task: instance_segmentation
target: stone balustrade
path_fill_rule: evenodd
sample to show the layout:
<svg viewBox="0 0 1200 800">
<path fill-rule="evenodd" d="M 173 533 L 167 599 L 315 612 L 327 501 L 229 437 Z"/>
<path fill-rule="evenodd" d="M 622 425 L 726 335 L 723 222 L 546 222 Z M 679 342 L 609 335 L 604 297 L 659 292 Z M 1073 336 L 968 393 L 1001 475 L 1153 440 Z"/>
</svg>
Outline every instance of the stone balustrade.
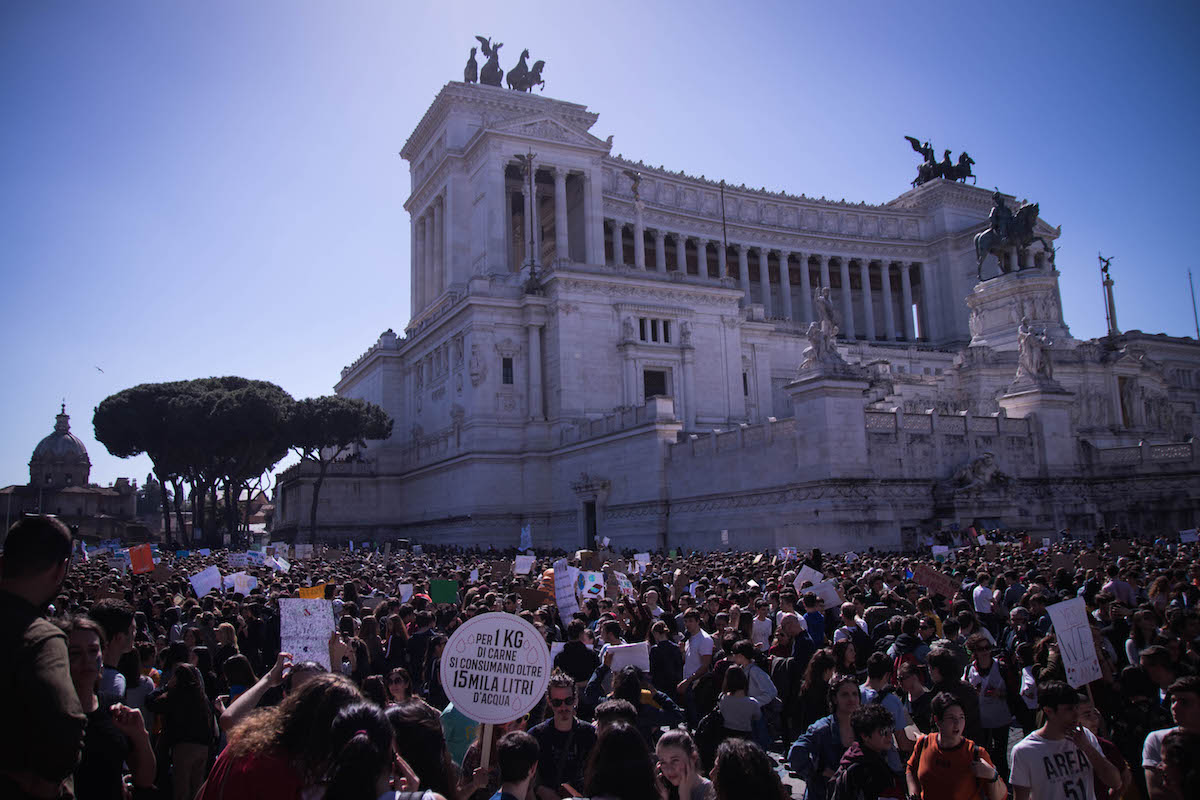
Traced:
<svg viewBox="0 0 1200 800">
<path fill-rule="evenodd" d="M 559 433 L 559 445 L 573 444 L 654 423 L 676 423 L 673 397 L 656 396 L 648 399 L 644 405 L 620 408 L 613 413 L 564 428 Z"/>
<path fill-rule="evenodd" d="M 1193 461 L 1195 457 L 1195 442 L 1188 442 L 1157 444 L 1143 443 L 1139 445 L 1100 449 L 1096 450 L 1095 462 L 1104 467 L 1133 467 Z"/>
</svg>

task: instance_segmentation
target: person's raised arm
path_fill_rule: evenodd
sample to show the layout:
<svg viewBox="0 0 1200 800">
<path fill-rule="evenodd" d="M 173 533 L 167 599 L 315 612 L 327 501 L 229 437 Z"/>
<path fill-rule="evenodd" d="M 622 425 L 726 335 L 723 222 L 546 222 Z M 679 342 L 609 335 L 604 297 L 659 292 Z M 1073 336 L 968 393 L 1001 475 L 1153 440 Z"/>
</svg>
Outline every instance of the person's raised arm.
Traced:
<svg viewBox="0 0 1200 800">
<path fill-rule="evenodd" d="M 1081 749 L 1091 764 L 1094 772 L 1104 785 L 1112 789 L 1120 788 L 1122 779 L 1120 770 L 1106 759 L 1100 749 L 1091 744 L 1093 740 L 1083 733 L 1083 729 L 1078 729 L 1068 733 L 1067 737 Z"/>
<path fill-rule="evenodd" d="M 219 726 L 224 731 L 229 731 L 239 723 L 255 709 L 267 690 L 282 683 L 284 670 L 292 665 L 292 654 L 285 652 L 280 652 L 273 667 L 254 685 L 237 697 L 219 717 Z"/>
<path fill-rule="evenodd" d="M 154 785 L 156 774 L 156 759 L 140 711 L 120 704 L 114 704 L 110 710 L 111 718 L 116 728 L 130 741 L 131 747 L 127 760 L 130 767 L 133 786 L 137 789 L 151 789 Z"/>
</svg>

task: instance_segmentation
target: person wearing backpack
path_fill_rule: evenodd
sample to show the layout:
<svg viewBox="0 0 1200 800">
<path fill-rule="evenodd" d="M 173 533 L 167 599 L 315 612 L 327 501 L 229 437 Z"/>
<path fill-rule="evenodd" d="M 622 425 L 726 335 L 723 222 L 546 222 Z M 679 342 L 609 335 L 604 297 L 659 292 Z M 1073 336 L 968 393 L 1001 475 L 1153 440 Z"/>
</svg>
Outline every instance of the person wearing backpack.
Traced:
<svg viewBox="0 0 1200 800">
<path fill-rule="evenodd" d="M 891 726 L 895 733 L 895 745 L 889 746 L 886 754 L 889 767 L 897 774 L 902 773 L 904 761 L 911 750 L 913 743 L 904 731 L 913 723 L 906 710 L 903 702 L 890 681 L 893 663 L 886 654 L 877 652 L 870 655 L 867 664 L 867 680 L 860 688 L 861 705 L 879 705 L 886 709 L 891 716 Z"/>
<path fill-rule="evenodd" d="M 920 636 L 921 625 L 932 627 L 932 623 L 927 618 L 923 618 L 916 615 L 909 615 L 901 622 L 901 633 L 891 647 L 887 650 L 887 654 L 892 660 L 891 674 L 895 675 L 903 664 L 910 663 L 921 665 L 925 664 L 930 649 Z"/>
<path fill-rule="evenodd" d="M 841 607 L 842 625 L 835 630 L 833 640 L 835 644 L 844 640 L 850 640 L 854 645 L 857 669 L 861 670 L 865 668 L 867 658 L 873 649 L 872 642 L 863 622 L 857 618 L 857 610 L 855 604 L 851 602 L 845 602 Z"/>
<path fill-rule="evenodd" d="M 974 659 L 964 674 L 964 678 L 979 694 L 979 711 L 983 735 L 979 744 L 986 748 L 998 772 L 1007 780 L 1009 772 L 1007 754 L 1010 728 L 1013 717 L 1008 700 L 1011 682 L 1006 669 L 993 656 L 992 643 L 980 633 L 975 633 L 967 639 L 967 647 Z"/>
<path fill-rule="evenodd" d="M 887 761 L 886 754 L 892 747 L 893 724 L 891 714 L 880 705 L 864 705 L 852 712 L 850 720 L 855 740 L 846 750 L 829 785 L 828 800 L 877 800 L 882 797 L 903 797 L 903 791 L 900 786 L 900 775 Z"/>
<path fill-rule="evenodd" d="M 943 691 L 935 696 L 932 703 L 932 715 L 936 729 L 918 740 L 908 762 L 906 776 L 909 796 L 915 800 L 1002 800 L 1007 796 L 1007 787 L 992 764 L 986 750 L 964 735 L 966 724 L 966 710 L 957 696 Z"/>
</svg>

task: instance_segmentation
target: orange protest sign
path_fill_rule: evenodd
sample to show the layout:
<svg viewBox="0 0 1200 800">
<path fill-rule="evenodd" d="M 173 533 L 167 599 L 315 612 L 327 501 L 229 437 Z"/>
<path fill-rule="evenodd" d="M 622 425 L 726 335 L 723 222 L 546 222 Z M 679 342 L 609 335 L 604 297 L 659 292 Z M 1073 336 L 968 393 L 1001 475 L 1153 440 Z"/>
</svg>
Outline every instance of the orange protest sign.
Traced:
<svg viewBox="0 0 1200 800">
<path fill-rule="evenodd" d="M 131 569 L 134 574 L 143 574 L 153 572 L 155 567 L 153 560 L 153 554 L 149 543 L 130 548 L 129 552 L 131 564 Z"/>
<path fill-rule="evenodd" d="M 302 587 L 298 589 L 298 594 L 300 599 L 324 599 L 325 595 L 325 583 L 311 587 Z"/>
</svg>

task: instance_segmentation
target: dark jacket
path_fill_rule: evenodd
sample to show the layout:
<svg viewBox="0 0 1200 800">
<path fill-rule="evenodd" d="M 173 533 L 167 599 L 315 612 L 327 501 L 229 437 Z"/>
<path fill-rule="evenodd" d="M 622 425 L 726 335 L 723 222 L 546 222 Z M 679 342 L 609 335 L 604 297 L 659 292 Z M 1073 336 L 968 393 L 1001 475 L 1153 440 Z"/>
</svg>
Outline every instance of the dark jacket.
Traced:
<svg viewBox="0 0 1200 800">
<path fill-rule="evenodd" d="M 676 699 L 676 687 L 683 678 L 684 657 L 677 644 L 668 639 L 657 643 L 650 649 L 649 657 L 650 663 L 650 676 L 655 688 L 668 694 L 672 699 Z"/>
<path fill-rule="evenodd" d="M 53 786 L 66 782 L 68 792 L 72 786 L 70 779 L 80 761 L 87 722 L 70 676 L 66 636 L 59 628 L 41 616 L 41 611 L 21 598 L 6 592 L 0 592 L 0 682 L 0 692 L 7 704 L 5 715 L 8 723 L 0 725 L 0 796 L 18 798 L 26 796 L 12 784 L 13 776 L 26 776 Z"/>
<path fill-rule="evenodd" d="M 554 668 L 559 669 L 571 676 L 577 683 L 587 681 L 599 663 L 597 653 L 581 641 L 577 640 L 565 643 L 563 649 L 554 659 Z"/>
<path fill-rule="evenodd" d="M 829 787 L 828 800 L 878 800 L 880 794 L 893 790 L 896 786 L 898 777 L 888 766 L 884 756 L 870 751 L 864 751 L 858 742 L 854 742 L 846 750 Z"/>
</svg>

